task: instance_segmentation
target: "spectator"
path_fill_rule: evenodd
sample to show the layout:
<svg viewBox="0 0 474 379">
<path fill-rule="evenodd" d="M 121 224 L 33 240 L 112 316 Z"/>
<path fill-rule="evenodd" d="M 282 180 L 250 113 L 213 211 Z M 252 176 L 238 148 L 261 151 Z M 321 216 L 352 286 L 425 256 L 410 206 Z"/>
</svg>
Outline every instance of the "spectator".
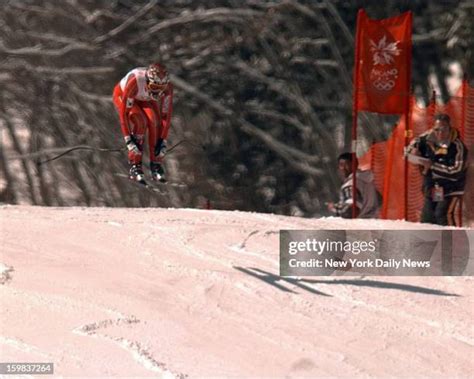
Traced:
<svg viewBox="0 0 474 379">
<path fill-rule="evenodd" d="M 424 177 L 423 184 L 424 204 L 421 215 L 421 222 L 443 225 L 461 226 L 461 202 L 465 187 L 467 166 L 467 149 L 459 137 L 457 130 L 451 126 L 450 117 L 446 114 L 436 114 L 434 118 L 434 127 L 413 140 L 408 147 L 409 160 L 419 165 Z M 414 160 L 412 156 L 417 156 L 425 159 Z"/>
<path fill-rule="evenodd" d="M 356 218 L 377 218 L 379 214 L 381 202 L 381 197 L 374 185 L 374 179 L 373 174 L 370 170 L 362 171 L 357 169 L 356 180 L 357 193 L 356 202 Z M 353 202 L 352 181 L 353 176 L 352 165 L 352 153 L 343 153 L 338 158 L 338 172 L 343 182 L 340 191 L 338 203 L 328 203 L 328 210 L 333 214 L 345 218 L 352 218 L 352 206 Z M 356 160 L 356 168 L 359 163 Z"/>
</svg>

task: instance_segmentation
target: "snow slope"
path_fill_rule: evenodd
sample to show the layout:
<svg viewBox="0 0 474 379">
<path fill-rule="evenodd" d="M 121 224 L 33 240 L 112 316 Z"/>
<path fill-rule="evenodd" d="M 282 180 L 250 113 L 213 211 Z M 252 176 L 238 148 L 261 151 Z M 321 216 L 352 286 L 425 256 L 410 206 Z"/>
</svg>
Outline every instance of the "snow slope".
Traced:
<svg viewBox="0 0 474 379">
<path fill-rule="evenodd" d="M 474 373 L 473 277 L 317 277 L 306 280 L 284 280 L 277 277 L 279 229 L 428 229 L 432 226 L 401 222 L 328 219 L 305 219 L 253 213 L 194 210 L 83 208 L 51 208 L 3 205 L 0 209 L 0 362 L 54 362 L 56 376 L 199 377 L 354 377 L 369 378 L 390 377 L 469 378 Z"/>
</svg>

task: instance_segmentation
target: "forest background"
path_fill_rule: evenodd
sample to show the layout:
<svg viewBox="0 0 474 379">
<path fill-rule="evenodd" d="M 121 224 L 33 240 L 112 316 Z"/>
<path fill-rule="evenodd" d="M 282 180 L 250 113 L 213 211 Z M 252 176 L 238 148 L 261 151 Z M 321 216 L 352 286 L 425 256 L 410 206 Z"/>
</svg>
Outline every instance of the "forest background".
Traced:
<svg viewBox="0 0 474 379">
<path fill-rule="evenodd" d="M 433 1 L 424 0 L 402 1 L 240 1 L 226 0 L 196 1 L 66 0 L 3 0 L 0 15 L 0 173 L 0 202 L 58 206 L 146 206 L 234 209 L 311 217 L 326 215 L 325 202 L 336 200 L 340 182 L 335 170 L 338 153 L 349 151 L 352 111 L 352 74 L 357 10 L 364 7 L 371 18 L 387 18 L 411 9 L 414 15 L 413 39 L 412 89 L 421 105 L 428 103 L 435 89 L 440 103 L 446 103 L 464 75 L 473 79 L 474 4 L 471 0 Z M 175 86 L 174 111 L 168 147 L 178 144 L 166 157 L 166 167 L 171 184 L 158 193 L 138 188 L 122 176 L 128 169 L 125 151 L 101 151 L 97 149 L 123 149 L 124 145 L 116 112 L 111 101 L 113 86 L 132 68 L 157 61 L 167 66 Z M 361 127 L 361 136 L 368 144 L 388 138 L 398 118 L 371 115 Z M 39 163 L 71 148 L 80 148 L 54 161 Z"/>
</svg>

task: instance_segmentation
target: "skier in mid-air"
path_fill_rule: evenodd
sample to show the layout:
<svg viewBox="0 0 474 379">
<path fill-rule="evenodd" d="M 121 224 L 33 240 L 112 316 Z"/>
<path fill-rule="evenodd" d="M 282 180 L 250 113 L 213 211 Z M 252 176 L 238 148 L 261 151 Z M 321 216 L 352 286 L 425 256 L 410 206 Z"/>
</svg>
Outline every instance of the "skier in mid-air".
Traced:
<svg viewBox="0 0 474 379">
<path fill-rule="evenodd" d="M 130 165 L 129 178 L 142 184 L 146 183 L 142 167 L 143 149 L 146 131 L 148 135 L 151 178 L 157 181 L 166 182 L 165 173 L 162 165 L 166 150 L 166 141 L 170 127 L 173 96 L 173 87 L 169 80 L 168 72 L 162 64 L 155 63 L 145 67 L 135 68 L 126 74 L 114 88 L 113 101 L 118 112 L 121 125 L 121 129 L 128 151 L 128 160 Z"/>
</svg>

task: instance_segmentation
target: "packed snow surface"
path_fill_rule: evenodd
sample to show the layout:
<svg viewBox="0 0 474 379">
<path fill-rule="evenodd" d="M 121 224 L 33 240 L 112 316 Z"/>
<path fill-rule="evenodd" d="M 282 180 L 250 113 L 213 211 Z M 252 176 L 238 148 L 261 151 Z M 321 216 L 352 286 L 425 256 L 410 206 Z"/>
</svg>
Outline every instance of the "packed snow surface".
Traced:
<svg viewBox="0 0 474 379">
<path fill-rule="evenodd" d="M 0 362 L 54 362 L 56 376 L 107 377 L 317 377 L 372 378 L 387 377 L 472 378 L 474 370 L 473 277 L 379 277 L 343 276 L 284 279 L 279 277 L 279 229 L 430 229 L 434 226 L 394 221 L 343 220 L 338 218 L 308 219 L 253 213 L 182 209 L 52 208 L 21 206 L 2 206 L 0 212 Z"/>
</svg>

